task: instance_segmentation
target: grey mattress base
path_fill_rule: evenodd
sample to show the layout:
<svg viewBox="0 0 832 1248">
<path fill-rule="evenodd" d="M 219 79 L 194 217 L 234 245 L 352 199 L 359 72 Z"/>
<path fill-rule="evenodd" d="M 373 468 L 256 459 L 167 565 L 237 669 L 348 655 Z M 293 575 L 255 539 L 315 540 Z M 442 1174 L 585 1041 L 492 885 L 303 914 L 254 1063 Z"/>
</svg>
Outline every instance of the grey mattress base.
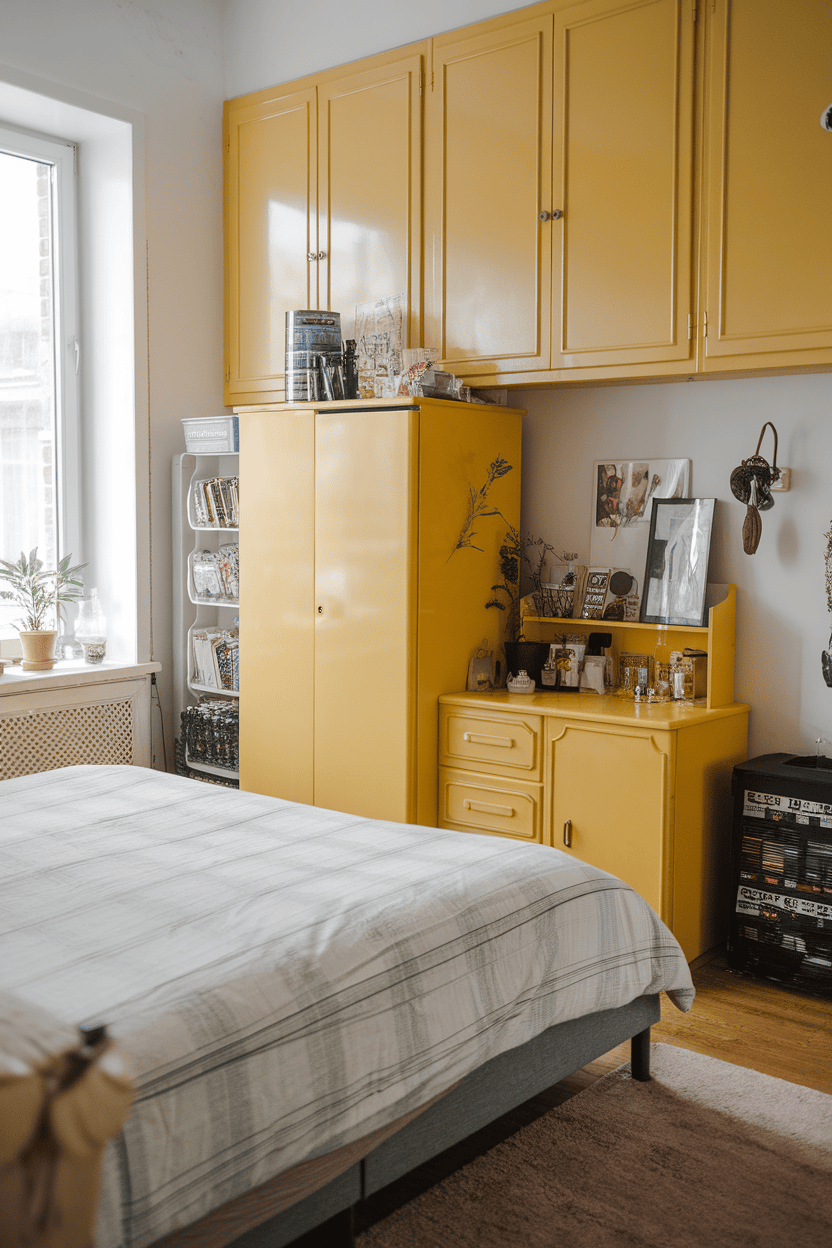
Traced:
<svg viewBox="0 0 832 1248">
<path fill-rule="evenodd" d="M 554 1026 L 522 1046 L 498 1056 L 475 1071 L 439 1101 L 339 1177 L 305 1199 L 235 1240 L 232 1248 L 283 1248 L 301 1235 L 382 1188 L 625 1041 L 649 1028 L 660 1019 L 659 995 L 640 997 L 625 1006 L 592 1014 Z"/>
</svg>

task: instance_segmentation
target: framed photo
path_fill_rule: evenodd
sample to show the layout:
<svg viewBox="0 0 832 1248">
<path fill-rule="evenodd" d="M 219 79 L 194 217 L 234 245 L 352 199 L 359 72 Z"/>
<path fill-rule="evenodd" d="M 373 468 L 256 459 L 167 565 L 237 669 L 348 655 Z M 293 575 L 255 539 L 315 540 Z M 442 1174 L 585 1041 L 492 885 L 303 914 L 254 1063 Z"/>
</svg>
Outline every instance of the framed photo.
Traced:
<svg viewBox="0 0 832 1248">
<path fill-rule="evenodd" d="M 708 564 L 715 499 L 660 499 L 653 500 L 641 611 L 641 622 L 690 626 L 701 626 L 705 623 Z"/>
<path fill-rule="evenodd" d="M 611 572 L 611 568 L 590 567 L 587 572 L 584 589 L 580 618 L 585 619 L 601 619 L 607 595 Z"/>
</svg>

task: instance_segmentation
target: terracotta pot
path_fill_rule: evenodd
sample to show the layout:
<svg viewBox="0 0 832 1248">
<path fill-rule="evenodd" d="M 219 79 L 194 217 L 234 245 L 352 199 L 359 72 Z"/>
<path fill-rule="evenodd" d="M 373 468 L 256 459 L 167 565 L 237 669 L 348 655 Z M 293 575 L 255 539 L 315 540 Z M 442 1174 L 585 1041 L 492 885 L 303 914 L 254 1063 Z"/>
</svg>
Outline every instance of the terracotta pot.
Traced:
<svg viewBox="0 0 832 1248">
<path fill-rule="evenodd" d="M 49 630 L 27 631 L 20 630 L 19 634 L 23 651 L 22 669 L 27 670 L 50 670 L 54 665 L 55 646 L 58 634 L 56 630 Z"/>
</svg>

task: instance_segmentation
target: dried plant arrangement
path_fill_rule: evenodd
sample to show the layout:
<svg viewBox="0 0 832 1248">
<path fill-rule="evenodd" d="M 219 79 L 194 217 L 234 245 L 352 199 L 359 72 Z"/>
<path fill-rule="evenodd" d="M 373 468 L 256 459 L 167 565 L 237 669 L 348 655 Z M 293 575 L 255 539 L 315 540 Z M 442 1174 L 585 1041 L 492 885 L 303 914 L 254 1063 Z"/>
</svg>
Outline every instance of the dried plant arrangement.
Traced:
<svg viewBox="0 0 832 1248">
<path fill-rule="evenodd" d="M 478 535 L 473 526 L 478 520 L 486 517 L 497 516 L 503 518 L 499 510 L 488 503 L 488 495 L 493 483 L 514 469 L 512 465 L 499 456 L 490 464 L 486 480 L 478 491 L 469 483 L 469 496 L 468 515 L 455 545 L 448 559 L 458 550 L 467 548 L 482 551 L 481 547 L 475 545 L 473 539 Z"/>
</svg>

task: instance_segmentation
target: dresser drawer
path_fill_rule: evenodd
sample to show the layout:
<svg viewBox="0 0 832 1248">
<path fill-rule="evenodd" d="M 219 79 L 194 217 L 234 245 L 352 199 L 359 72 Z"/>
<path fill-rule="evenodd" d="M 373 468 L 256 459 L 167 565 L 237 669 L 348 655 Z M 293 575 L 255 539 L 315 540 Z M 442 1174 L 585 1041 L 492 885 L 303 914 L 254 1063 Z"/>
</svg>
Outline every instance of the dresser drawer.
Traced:
<svg viewBox="0 0 832 1248">
<path fill-rule="evenodd" d="M 533 780 L 542 780 L 542 721 L 540 716 L 483 712 L 477 714 L 455 706 L 441 706 L 440 711 L 440 741 L 439 760 L 441 764 Z"/>
<path fill-rule="evenodd" d="M 542 837 L 542 785 L 519 783 L 469 772 L 439 767 L 439 827 L 495 834 L 532 842 L 540 842 Z"/>
</svg>

